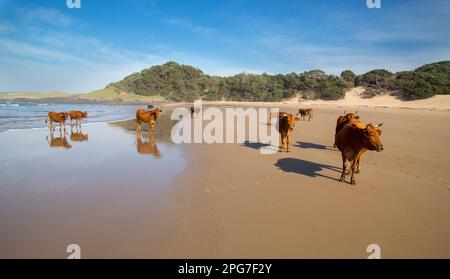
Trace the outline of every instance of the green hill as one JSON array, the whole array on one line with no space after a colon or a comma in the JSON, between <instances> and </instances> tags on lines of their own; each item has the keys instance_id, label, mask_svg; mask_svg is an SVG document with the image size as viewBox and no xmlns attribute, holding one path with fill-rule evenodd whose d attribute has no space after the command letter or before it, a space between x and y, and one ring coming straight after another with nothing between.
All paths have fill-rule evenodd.
<instances>
[{"instance_id":1,"label":"green hill","mask_svg":"<svg viewBox=\"0 0 450 279\"><path fill-rule=\"evenodd\" d=\"M413 71L393 73L383 69L377 69L361 75L356 75L350 70L343 71L340 77L329 75L320 70L315 70L297 73L270 75L265 73L260 75L243 73L228 77L220 77L207 75L199 69L188 65L181 65L175 62L169 62L165 64L151 67L140 72L134 73L115 83L111 83L105 90L90 94L94 96L101 95L105 97L132 94L128 96L156 96L162 99L173 101L190 101L201 98L205 100L260 101L280 101L300 93L303 98L310 99L343 99L346 89L356 86L365 86L367 98L388 92L396 92L406 99L410 100L430 97L436 94L450 94L450 61L443 61L422 66Z\"/></svg>"}]
</instances>

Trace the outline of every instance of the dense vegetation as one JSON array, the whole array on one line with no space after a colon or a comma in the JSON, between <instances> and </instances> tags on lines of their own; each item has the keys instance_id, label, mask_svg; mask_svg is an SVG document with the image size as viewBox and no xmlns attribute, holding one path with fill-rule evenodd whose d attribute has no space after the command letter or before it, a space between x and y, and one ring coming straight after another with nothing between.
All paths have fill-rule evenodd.
<instances>
[{"instance_id":1,"label":"dense vegetation","mask_svg":"<svg viewBox=\"0 0 450 279\"><path fill-rule=\"evenodd\" d=\"M356 86L364 86L368 97L387 92L398 92L407 100L425 98L438 94L450 94L450 61L444 61L423 66L413 71L394 73L381 69L371 71L362 75L356 75L350 70L343 71L340 76L328 75L320 70L307 71L299 74L295 73L274 75L264 74L259 75L243 73L228 77L209 76L199 69L186 65L182 65L172 62L152 67L131 75L121 81L108 85L119 90L146 96L161 96L168 100L179 101L190 101L201 98L205 100L261 101L278 101L299 95L304 99L325 99L330 100L343 98L346 89Z\"/></svg>"},{"instance_id":2,"label":"dense vegetation","mask_svg":"<svg viewBox=\"0 0 450 279\"><path fill-rule=\"evenodd\" d=\"M436 94L450 94L450 61L444 61L436 63L428 64L420 67L413 71L398 72L394 74L382 69L374 70L356 77L355 82L355 86L362 86L366 87L366 95L369 97L390 91L399 92L402 97L408 100L422 99L434 96Z\"/></svg>"}]
</instances>

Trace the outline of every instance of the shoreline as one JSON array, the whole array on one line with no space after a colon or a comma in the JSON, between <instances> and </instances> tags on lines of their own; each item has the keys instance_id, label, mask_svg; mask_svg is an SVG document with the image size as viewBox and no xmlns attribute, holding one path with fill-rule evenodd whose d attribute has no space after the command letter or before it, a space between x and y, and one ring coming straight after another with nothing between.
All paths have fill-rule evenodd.
<instances>
[{"instance_id":1,"label":"shoreline","mask_svg":"<svg viewBox=\"0 0 450 279\"><path fill-rule=\"evenodd\" d=\"M379 95L369 98L364 98L362 94L365 90L359 86L346 91L344 99L332 100L324 100L320 99L314 100L302 100L298 96L290 99L277 102L262 102L240 101L203 101L203 105L208 106L238 106L249 107L254 106L259 107L263 106L270 107L304 107L308 106L317 107L371 108L384 109L408 109L419 110L442 111L450 111L450 95L436 95L432 97L424 99L407 101L388 94ZM170 108L186 106L190 106L194 102L177 102L162 100L145 99L144 95L142 100L136 99L90 99L61 97L59 98L41 98L35 97L31 98L5 98L0 95L0 102L14 102L46 104L81 104L104 105L143 106L151 103Z\"/></svg>"},{"instance_id":2,"label":"shoreline","mask_svg":"<svg viewBox=\"0 0 450 279\"><path fill-rule=\"evenodd\" d=\"M439 112L449 112L450 108L438 108L416 107L397 106L375 105L368 105L358 104L354 105L334 103L326 103L327 101L321 101L317 103L313 101L301 102L270 102L222 101L202 101L202 107L209 107L213 106L220 107L256 107L254 108L262 107L290 109L295 109L308 107L318 109L342 109L346 110L361 109L372 109L389 111L393 110L406 111L416 111ZM179 107L189 107L193 104L189 102L171 102L169 103L162 104L163 109L166 108L173 109ZM12 132L12 131L40 129L49 128L48 127L31 127L10 129L2 131L0 131L0 134ZM121 119L92 122L88 122L83 125L89 125L97 123L106 123L126 121L134 119L134 117ZM84 103L86 104L112 106L133 106L146 105L144 104L123 104L91 103ZM71 106L74 103L64 103ZM332 102L336 101L328 101Z\"/></svg>"},{"instance_id":3,"label":"shoreline","mask_svg":"<svg viewBox=\"0 0 450 279\"><path fill-rule=\"evenodd\" d=\"M400 105L362 104L345 104L335 103L335 101L325 101L321 100L317 101L311 100L312 101L292 102L261 102L239 101L202 101L204 106L216 106L220 107L224 106L261 107L284 107L288 108L295 107L308 107L306 106L319 107L358 108L394 109L418 110L441 111L450 111L450 107L427 107L425 106L421 107L407 106L408 102L415 102L413 101L402 101L405 105ZM145 102L140 103L128 102L91 102L91 101L79 103L73 102L43 102L39 103L32 99L25 101L19 101L14 99L12 100L5 100L5 102L31 103L51 105L96 105L119 106L145 106L149 103ZM163 102L160 104L163 108L166 107L173 108L178 107L191 106L194 102ZM3 101L1 98L0 103Z\"/></svg>"}]
</instances>

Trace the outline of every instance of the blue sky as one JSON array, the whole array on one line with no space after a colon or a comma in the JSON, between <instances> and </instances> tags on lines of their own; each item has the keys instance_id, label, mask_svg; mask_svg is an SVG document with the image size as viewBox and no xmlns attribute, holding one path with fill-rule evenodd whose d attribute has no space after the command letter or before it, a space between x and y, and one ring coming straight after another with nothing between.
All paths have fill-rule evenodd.
<instances>
[{"instance_id":1,"label":"blue sky","mask_svg":"<svg viewBox=\"0 0 450 279\"><path fill-rule=\"evenodd\" d=\"M385 68L393 71L408 70L427 63L450 59L450 0L381 0L381 9L368 9L365 0L277 1L211 0L207 1L143 0L81 0L81 9L68 9L65 0L0 0L0 91L17 91L46 92L50 91L85 92L101 88L136 71L171 60L195 66L212 75L232 75L240 72L259 73L279 73L300 72L313 69L324 69L327 73L338 74L343 70L349 69L362 73L375 68Z\"/></svg>"}]
</instances>

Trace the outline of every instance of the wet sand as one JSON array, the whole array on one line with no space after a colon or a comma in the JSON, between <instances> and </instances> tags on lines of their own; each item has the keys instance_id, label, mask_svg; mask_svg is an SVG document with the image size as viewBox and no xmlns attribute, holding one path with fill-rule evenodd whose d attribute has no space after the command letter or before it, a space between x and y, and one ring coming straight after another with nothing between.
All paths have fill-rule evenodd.
<instances>
[{"instance_id":1,"label":"wet sand","mask_svg":"<svg viewBox=\"0 0 450 279\"><path fill-rule=\"evenodd\" d=\"M140 146L134 133L106 123L84 126L81 132L88 135L88 141L75 141L83 139L79 134L71 139L70 128L65 140L71 145L70 150L60 145L61 141L58 128L55 132L54 147L50 147L51 137L47 143L48 129L41 129L17 131L1 134L0 185L0 258L67 258L66 246L73 243L81 246L81 254L83 258L125 258L158 257L165 249L165 243L176 235L175 224L167 217L173 215L172 196L175 190L174 185L175 179L185 167L186 161L180 146L160 141L153 145L144 132Z\"/></svg>"},{"instance_id":2,"label":"wet sand","mask_svg":"<svg viewBox=\"0 0 450 279\"><path fill-rule=\"evenodd\" d=\"M323 258L367 258L366 247L373 242L380 245L382 258L450 258L450 112L440 111L358 108L361 118L367 122L384 122L382 140L386 150L380 153L368 152L362 160L362 169L355 186L338 182L341 164L340 154L332 147L335 121L342 108L317 108L314 120L297 122L292 139L292 152L261 156L258 144L171 144L168 138L169 125L160 125L159 136L139 147L130 123L122 125L96 124L85 126L82 132L90 134L87 142L71 142L72 148L50 148L45 138L49 133L47 129L17 131L0 135L0 190L0 258L66 258L66 245L73 243L81 245L82 258ZM154 150L155 141L160 155Z\"/></svg>"}]
</instances>

